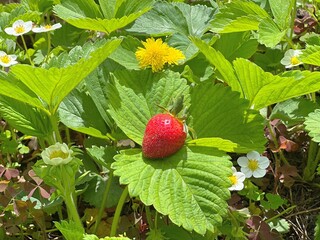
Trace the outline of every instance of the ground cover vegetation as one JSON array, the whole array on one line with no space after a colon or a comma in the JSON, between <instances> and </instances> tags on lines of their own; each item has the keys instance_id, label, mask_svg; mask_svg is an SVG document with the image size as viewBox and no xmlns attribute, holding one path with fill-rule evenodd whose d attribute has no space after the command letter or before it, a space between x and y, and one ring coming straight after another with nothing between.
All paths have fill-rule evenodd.
<instances>
[{"instance_id":1,"label":"ground cover vegetation","mask_svg":"<svg viewBox=\"0 0 320 240\"><path fill-rule=\"evenodd\" d=\"M319 30L320 2L316 0L161 0L22 0L0 4L0 239L54 239L81 240L114 239L183 240L242 239L320 239L320 146L320 108L319 104L320 76L320 39Z\"/></svg>"}]
</instances>

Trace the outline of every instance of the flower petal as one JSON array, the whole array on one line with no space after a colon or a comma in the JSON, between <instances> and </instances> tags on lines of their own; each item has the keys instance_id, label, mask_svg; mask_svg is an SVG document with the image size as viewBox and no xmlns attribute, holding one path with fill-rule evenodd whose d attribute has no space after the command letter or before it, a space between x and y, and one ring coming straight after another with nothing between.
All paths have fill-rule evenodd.
<instances>
[{"instance_id":1,"label":"flower petal","mask_svg":"<svg viewBox=\"0 0 320 240\"><path fill-rule=\"evenodd\" d=\"M260 154L256 151L252 151L248 153L247 156L248 159L254 159L258 160L260 158Z\"/></svg>"},{"instance_id":2,"label":"flower petal","mask_svg":"<svg viewBox=\"0 0 320 240\"><path fill-rule=\"evenodd\" d=\"M240 171L245 174L246 179L247 178L250 178L252 175L252 171L247 167L241 167Z\"/></svg>"},{"instance_id":3,"label":"flower petal","mask_svg":"<svg viewBox=\"0 0 320 240\"><path fill-rule=\"evenodd\" d=\"M256 169L253 173L253 177L257 178L261 178L261 177L265 176L266 172L266 169L261 169L260 168Z\"/></svg>"},{"instance_id":4,"label":"flower petal","mask_svg":"<svg viewBox=\"0 0 320 240\"><path fill-rule=\"evenodd\" d=\"M269 159L268 158L264 156L260 156L259 160L258 158L259 166L260 168L264 168L264 169L268 167L270 163Z\"/></svg>"},{"instance_id":5,"label":"flower petal","mask_svg":"<svg viewBox=\"0 0 320 240\"><path fill-rule=\"evenodd\" d=\"M240 165L238 166L244 167L248 166L248 158L243 156L244 157L240 157L237 159L237 163Z\"/></svg>"},{"instance_id":6,"label":"flower petal","mask_svg":"<svg viewBox=\"0 0 320 240\"><path fill-rule=\"evenodd\" d=\"M233 174L237 177L238 182L243 182L245 179L246 178L244 173L242 172L237 172Z\"/></svg>"}]
</instances>

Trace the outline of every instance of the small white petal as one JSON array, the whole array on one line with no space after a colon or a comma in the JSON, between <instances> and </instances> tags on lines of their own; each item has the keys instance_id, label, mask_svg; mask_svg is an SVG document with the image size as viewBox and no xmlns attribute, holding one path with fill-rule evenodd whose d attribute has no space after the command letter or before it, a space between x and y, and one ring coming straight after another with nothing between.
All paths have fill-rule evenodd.
<instances>
[{"instance_id":1,"label":"small white petal","mask_svg":"<svg viewBox=\"0 0 320 240\"><path fill-rule=\"evenodd\" d=\"M5 28L4 31L9 35L14 35L15 33L14 29L12 28L14 27L7 27L9 28Z\"/></svg>"},{"instance_id":2,"label":"small white petal","mask_svg":"<svg viewBox=\"0 0 320 240\"><path fill-rule=\"evenodd\" d=\"M238 172L234 173L234 176L236 176L238 181L243 182L245 179L246 178L244 173L242 172Z\"/></svg>"},{"instance_id":3,"label":"small white petal","mask_svg":"<svg viewBox=\"0 0 320 240\"><path fill-rule=\"evenodd\" d=\"M264 156L260 156L259 160L258 158L259 166L260 168L264 168L264 169L268 167L270 163L269 159L268 158Z\"/></svg>"},{"instance_id":4,"label":"small white petal","mask_svg":"<svg viewBox=\"0 0 320 240\"><path fill-rule=\"evenodd\" d=\"M256 159L256 160L260 158L260 154L256 151L252 151L248 153L247 156L248 159Z\"/></svg>"},{"instance_id":5,"label":"small white petal","mask_svg":"<svg viewBox=\"0 0 320 240\"><path fill-rule=\"evenodd\" d=\"M22 20L18 20L14 22L12 26L14 28L15 28L21 25L24 25L26 23Z\"/></svg>"},{"instance_id":6,"label":"small white petal","mask_svg":"<svg viewBox=\"0 0 320 240\"><path fill-rule=\"evenodd\" d=\"M265 176L266 172L266 169L261 169L260 168L256 169L253 173L253 177L257 178L261 178L261 177Z\"/></svg>"},{"instance_id":7,"label":"small white petal","mask_svg":"<svg viewBox=\"0 0 320 240\"><path fill-rule=\"evenodd\" d=\"M238 162L239 166L244 167L248 166L248 158L246 157L239 157L237 160L237 164Z\"/></svg>"},{"instance_id":8,"label":"small white petal","mask_svg":"<svg viewBox=\"0 0 320 240\"><path fill-rule=\"evenodd\" d=\"M235 185L233 190L239 191L243 189L244 187L244 186L243 182L239 182L239 183Z\"/></svg>"},{"instance_id":9,"label":"small white petal","mask_svg":"<svg viewBox=\"0 0 320 240\"><path fill-rule=\"evenodd\" d=\"M234 173L238 172L237 171L237 169L233 166L232 165L231 169L233 172Z\"/></svg>"},{"instance_id":10,"label":"small white petal","mask_svg":"<svg viewBox=\"0 0 320 240\"><path fill-rule=\"evenodd\" d=\"M246 179L247 178L250 178L252 175L252 171L247 167L241 167L240 171L245 174Z\"/></svg>"}]
</instances>

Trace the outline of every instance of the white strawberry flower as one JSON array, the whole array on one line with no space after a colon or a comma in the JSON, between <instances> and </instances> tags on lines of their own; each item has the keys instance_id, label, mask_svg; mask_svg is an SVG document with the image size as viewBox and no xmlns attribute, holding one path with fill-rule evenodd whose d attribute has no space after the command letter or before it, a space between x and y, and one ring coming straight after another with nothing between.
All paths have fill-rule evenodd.
<instances>
[{"instance_id":1,"label":"white strawberry flower","mask_svg":"<svg viewBox=\"0 0 320 240\"><path fill-rule=\"evenodd\" d=\"M63 26L59 23L57 23L52 25L48 24L43 26L37 27L32 28L32 31L36 33L40 33L52 31L58 29L62 27Z\"/></svg>"},{"instance_id":2,"label":"white strawberry flower","mask_svg":"<svg viewBox=\"0 0 320 240\"><path fill-rule=\"evenodd\" d=\"M16 55L9 55L2 51L0 51L0 65L3 67L9 67L13 65L19 63L16 61L17 57Z\"/></svg>"},{"instance_id":3,"label":"white strawberry flower","mask_svg":"<svg viewBox=\"0 0 320 240\"><path fill-rule=\"evenodd\" d=\"M42 151L41 156L44 162L45 163L49 165L63 165L68 163L73 159L72 155L73 151L64 143L59 143L59 142L55 144L50 146L44 150Z\"/></svg>"},{"instance_id":4,"label":"white strawberry flower","mask_svg":"<svg viewBox=\"0 0 320 240\"><path fill-rule=\"evenodd\" d=\"M3 30L9 35L18 36L19 36L29 32L32 28L32 21L29 21L25 22L22 20L18 20L13 23L12 27L8 27Z\"/></svg>"},{"instance_id":5,"label":"white strawberry flower","mask_svg":"<svg viewBox=\"0 0 320 240\"><path fill-rule=\"evenodd\" d=\"M303 53L302 52L301 50L296 50L290 49L286 51L283 58L281 59L280 63L286 67L284 68L291 68L295 66L297 66L302 64L304 63L299 60L299 56Z\"/></svg>"},{"instance_id":6,"label":"white strawberry flower","mask_svg":"<svg viewBox=\"0 0 320 240\"><path fill-rule=\"evenodd\" d=\"M245 174L246 178L250 178L252 176L256 178L260 178L266 175L266 169L269 165L269 160L266 156L262 156L256 151L252 151L248 153L246 157L243 156L238 158L237 161L239 165L241 167L240 171Z\"/></svg>"},{"instance_id":7,"label":"white strawberry flower","mask_svg":"<svg viewBox=\"0 0 320 240\"><path fill-rule=\"evenodd\" d=\"M232 167L233 175L228 178L232 181L232 186L228 188L231 191L239 191L243 189L244 187L245 174L241 172L237 172L236 168L234 167Z\"/></svg>"}]
</instances>

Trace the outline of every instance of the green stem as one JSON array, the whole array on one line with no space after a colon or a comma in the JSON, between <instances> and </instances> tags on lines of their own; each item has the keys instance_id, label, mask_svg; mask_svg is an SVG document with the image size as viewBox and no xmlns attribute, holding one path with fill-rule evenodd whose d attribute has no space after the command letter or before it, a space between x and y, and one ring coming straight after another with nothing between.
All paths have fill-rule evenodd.
<instances>
[{"instance_id":1,"label":"green stem","mask_svg":"<svg viewBox=\"0 0 320 240\"><path fill-rule=\"evenodd\" d=\"M51 31L47 32L47 39L48 45L47 56L48 58L51 48L51 37L50 32Z\"/></svg>"},{"instance_id":2,"label":"green stem","mask_svg":"<svg viewBox=\"0 0 320 240\"><path fill-rule=\"evenodd\" d=\"M146 214L147 221L150 229L154 229L154 224L152 220L150 208L150 206L145 206Z\"/></svg>"},{"instance_id":3,"label":"green stem","mask_svg":"<svg viewBox=\"0 0 320 240\"><path fill-rule=\"evenodd\" d=\"M311 181L313 180L315 171L320 160L320 149L317 142L311 141L310 142L310 146L308 152L308 156L307 163L304 170L303 179L307 181Z\"/></svg>"},{"instance_id":4,"label":"green stem","mask_svg":"<svg viewBox=\"0 0 320 240\"><path fill-rule=\"evenodd\" d=\"M67 208L69 220L71 220L75 222L79 227L83 228L82 223L77 210L76 204L74 199L73 192L66 191L66 194L64 194L64 200Z\"/></svg>"},{"instance_id":5,"label":"green stem","mask_svg":"<svg viewBox=\"0 0 320 240\"><path fill-rule=\"evenodd\" d=\"M110 237L114 237L116 234L117 229L121 212L126 199L128 195L128 187L127 185L123 191L118 203L114 216L112 223L110 234Z\"/></svg>"},{"instance_id":6,"label":"green stem","mask_svg":"<svg viewBox=\"0 0 320 240\"><path fill-rule=\"evenodd\" d=\"M294 30L294 22L296 17L297 5L297 0L295 0L291 3L293 4L292 7L293 9L291 15L290 31L290 34L289 39L290 37L290 43L292 43L292 41Z\"/></svg>"},{"instance_id":7,"label":"green stem","mask_svg":"<svg viewBox=\"0 0 320 240\"><path fill-rule=\"evenodd\" d=\"M295 204L294 206L292 206L286 209L280 213L264 221L267 222L265 223L271 222L275 219L276 219L288 212L289 212L295 208L296 208Z\"/></svg>"},{"instance_id":8,"label":"green stem","mask_svg":"<svg viewBox=\"0 0 320 240\"><path fill-rule=\"evenodd\" d=\"M113 172L111 171L109 175L109 179L108 179L104 193L102 199L101 206L100 206L98 214L96 220L94 228L94 234L98 233L97 232L98 227L101 221L102 217L106 204L108 195L110 191L112 181L113 177Z\"/></svg>"},{"instance_id":9,"label":"green stem","mask_svg":"<svg viewBox=\"0 0 320 240\"><path fill-rule=\"evenodd\" d=\"M64 172L64 168L63 165L60 165L61 177L61 181L62 179L61 185L57 189L61 188L61 190L62 196L66 205L68 214L68 218L76 223L79 227L83 228L83 226L80 217L78 213L75 198L76 200L75 193L75 180L73 179L69 179L69 175Z\"/></svg>"},{"instance_id":10,"label":"green stem","mask_svg":"<svg viewBox=\"0 0 320 240\"><path fill-rule=\"evenodd\" d=\"M28 58L31 65L34 66L34 65L33 61L32 61L30 56L28 52L27 46L24 38L22 34L21 37L23 44L24 47Z\"/></svg>"},{"instance_id":11,"label":"green stem","mask_svg":"<svg viewBox=\"0 0 320 240\"><path fill-rule=\"evenodd\" d=\"M68 127L66 126L65 127L66 140L68 144L69 142L70 144L71 140L70 131Z\"/></svg>"},{"instance_id":12,"label":"green stem","mask_svg":"<svg viewBox=\"0 0 320 240\"><path fill-rule=\"evenodd\" d=\"M56 115L55 114L51 114L50 119L53 130L53 140L54 142L49 144L56 144L54 143L58 142L62 143L62 139L58 128L58 120Z\"/></svg>"}]
</instances>

